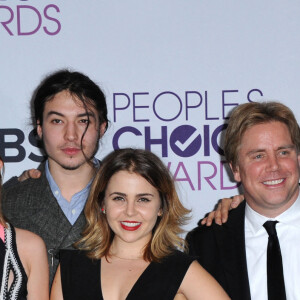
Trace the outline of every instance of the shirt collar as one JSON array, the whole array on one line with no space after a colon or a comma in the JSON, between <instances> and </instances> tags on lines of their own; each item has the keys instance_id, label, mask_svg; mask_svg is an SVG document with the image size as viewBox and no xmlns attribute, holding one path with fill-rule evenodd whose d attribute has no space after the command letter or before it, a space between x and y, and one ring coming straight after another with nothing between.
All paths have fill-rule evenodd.
<instances>
[{"instance_id":1,"label":"shirt collar","mask_svg":"<svg viewBox=\"0 0 300 300\"><path fill-rule=\"evenodd\" d=\"M260 230L261 230L264 223L268 220L276 220L283 224L284 224L300 228L300 195L298 195L298 197L291 207L289 208L281 214L274 218L269 218L260 214L255 211L246 203L245 214L245 219L249 226L249 230L251 230L254 236Z\"/></svg>"},{"instance_id":2,"label":"shirt collar","mask_svg":"<svg viewBox=\"0 0 300 300\"><path fill-rule=\"evenodd\" d=\"M52 192L56 190L60 190L54 179L51 174L50 170L49 169L49 164L48 160L46 160L45 167L45 174L50 186ZM95 167L95 168L99 169L100 165L100 161L94 157L92 161ZM93 179L91 179L88 183L86 187L87 188L89 188L91 184Z\"/></svg>"}]
</instances>

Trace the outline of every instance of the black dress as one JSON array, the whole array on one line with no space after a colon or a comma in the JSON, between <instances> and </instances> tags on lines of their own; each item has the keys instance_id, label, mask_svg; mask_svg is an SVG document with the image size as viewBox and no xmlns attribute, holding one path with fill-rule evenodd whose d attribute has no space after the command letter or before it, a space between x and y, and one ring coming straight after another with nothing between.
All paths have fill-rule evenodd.
<instances>
[{"instance_id":1,"label":"black dress","mask_svg":"<svg viewBox=\"0 0 300 300\"><path fill-rule=\"evenodd\" d=\"M28 279L21 261L17 251L16 239L16 235L15 230L13 226L7 223L7 227L4 228L5 238L5 244L0 238L0 300L27 300L27 283ZM8 284L10 271L13 273L13 280L9 288Z\"/></svg>"},{"instance_id":2,"label":"black dress","mask_svg":"<svg viewBox=\"0 0 300 300\"><path fill-rule=\"evenodd\" d=\"M179 251L175 250L173 254L165 258L161 263L151 262L138 279L129 293L126 300L173 300L188 269L190 265L195 259ZM63 292L64 300L103 300L100 276L100 268L101 260L91 260L87 258L84 252L73 250L62 250L60 254L62 288Z\"/></svg>"}]
</instances>

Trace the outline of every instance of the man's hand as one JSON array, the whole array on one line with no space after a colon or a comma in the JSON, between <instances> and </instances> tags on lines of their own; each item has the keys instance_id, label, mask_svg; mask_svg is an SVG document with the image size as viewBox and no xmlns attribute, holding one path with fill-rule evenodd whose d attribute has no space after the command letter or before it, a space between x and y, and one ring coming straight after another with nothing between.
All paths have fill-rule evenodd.
<instances>
[{"instance_id":1,"label":"man's hand","mask_svg":"<svg viewBox=\"0 0 300 300\"><path fill-rule=\"evenodd\" d=\"M41 172L37 169L28 169L30 170L26 170L18 177L18 181L21 182L27 179L31 178L36 179L40 177L41 176Z\"/></svg>"},{"instance_id":2,"label":"man's hand","mask_svg":"<svg viewBox=\"0 0 300 300\"><path fill-rule=\"evenodd\" d=\"M236 208L244 199L244 195L237 195L230 198L224 198L221 200L219 202L216 209L208 214L208 216L204 218L201 222L202 225L206 224L206 226L211 226L213 220L215 220L215 224L221 225L226 222L227 222L228 216L228 212L232 209Z\"/></svg>"}]
</instances>

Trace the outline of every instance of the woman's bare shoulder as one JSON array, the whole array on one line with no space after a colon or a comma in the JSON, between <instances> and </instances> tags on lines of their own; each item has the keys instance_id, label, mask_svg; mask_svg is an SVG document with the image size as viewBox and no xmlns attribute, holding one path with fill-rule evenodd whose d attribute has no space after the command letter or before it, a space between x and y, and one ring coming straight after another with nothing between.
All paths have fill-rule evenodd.
<instances>
[{"instance_id":1,"label":"woman's bare shoulder","mask_svg":"<svg viewBox=\"0 0 300 300\"><path fill-rule=\"evenodd\" d=\"M29 274L32 266L35 261L39 262L39 261L43 260L47 261L46 248L45 244L41 237L27 230L22 229L18 228L15 228L16 234L16 239L17 249L19 256L27 274Z\"/></svg>"},{"instance_id":2,"label":"woman's bare shoulder","mask_svg":"<svg viewBox=\"0 0 300 300\"><path fill-rule=\"evenodd\" d=\"M15 228L16 234L16 239L18 250L20 246L21 247L25 249L28 249L33 250L37 248L39 249L40 248L45 249L45 244L41 237L40 237L36 234L27 230L22 229L18 228Z\"/></svg>"}]
</instances>

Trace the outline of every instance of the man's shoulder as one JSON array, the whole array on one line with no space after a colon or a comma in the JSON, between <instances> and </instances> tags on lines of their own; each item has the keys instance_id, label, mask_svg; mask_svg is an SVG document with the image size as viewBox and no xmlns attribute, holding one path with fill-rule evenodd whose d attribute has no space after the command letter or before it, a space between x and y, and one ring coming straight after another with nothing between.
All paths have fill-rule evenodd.
<instances>
[{"instance_id":1,"label":"man's shoulder","mask_svg":"<svg viewBox=\"0 0 300 300\"><path fill-rule=\"evenodd\" d=\"M2 203L3 210L12 209L17 206L22 205L34 205L35 199L37 199L39 203L41 203L49 197L52 196L51 190L45 175L43 172L41 176L42 177L35 179L30 178L21 182L17 182L13 185L5 186L3 188L1 201Z\"/></svg>"},{"instance_id":2,"label":"man's shoulder","mask_svg":"<svg viewBox=\"0 0 300 300\"><path fill-rule=\"evenodd\" d=\"M187 234L187 240L199 239L203 239L211 237L215 235L216 234L221 235L228 231L233 226L240 226L244 219L245 203L241 203L236 209L232 209L229 213L228 220L227 222L222 224L222 225L217 224L213 221L211 226L202 225L201 223L202 219L198 222L197 226L193 229Z\"/></svg>"},{"instance_id":3,"label":"man's shoulder","mask_svg":"<svg viewBox=\"0 0 300 300\"><path fill-rule=\"evenodd\" d=\"M211 237L215 234L214 231L219 229L216 227L222 227L214 222L213 222L211 226L202 225L201 222L202 218L198 223L198 225L190 231L188 233L186 237L186 240L189 242L193 241L206 239Z\"/></svg>"},{"instance_id":4,"label":"man's shoulder","mask_svg":"<svg viewBox=\"0 0 300 300\"><path fill-rule=\"evenodd\" d=\"M53 201L50 200L54 198L47 180L43 173L40 178L34 179L30 178L21 182L16 183L14 186L10 186L3 189L1 200L2 210L4 215L10 223L11 222L14 226L34 231L32 227L28 227L29 222L31 224L33 219L42 221L44 218L45 211L47 211L52 207Z\"/></svg>"},{"instance_id":5,"label":"man's shoulder","mask_svg":"<svg viewBox=\"0 0 300 300\"><path fill-rule=\"evenodd\" d=\"M47 180L44 175L43 173L40 178L34 179L30 178L20 182L16 180L15 181L14 183L10 183L7 185L3 184L3 191L4 195L7 194L16 194L25 192L29 190L34 190L45 189L45 185L47 184Z\"/></svg>"}]
</instances>

